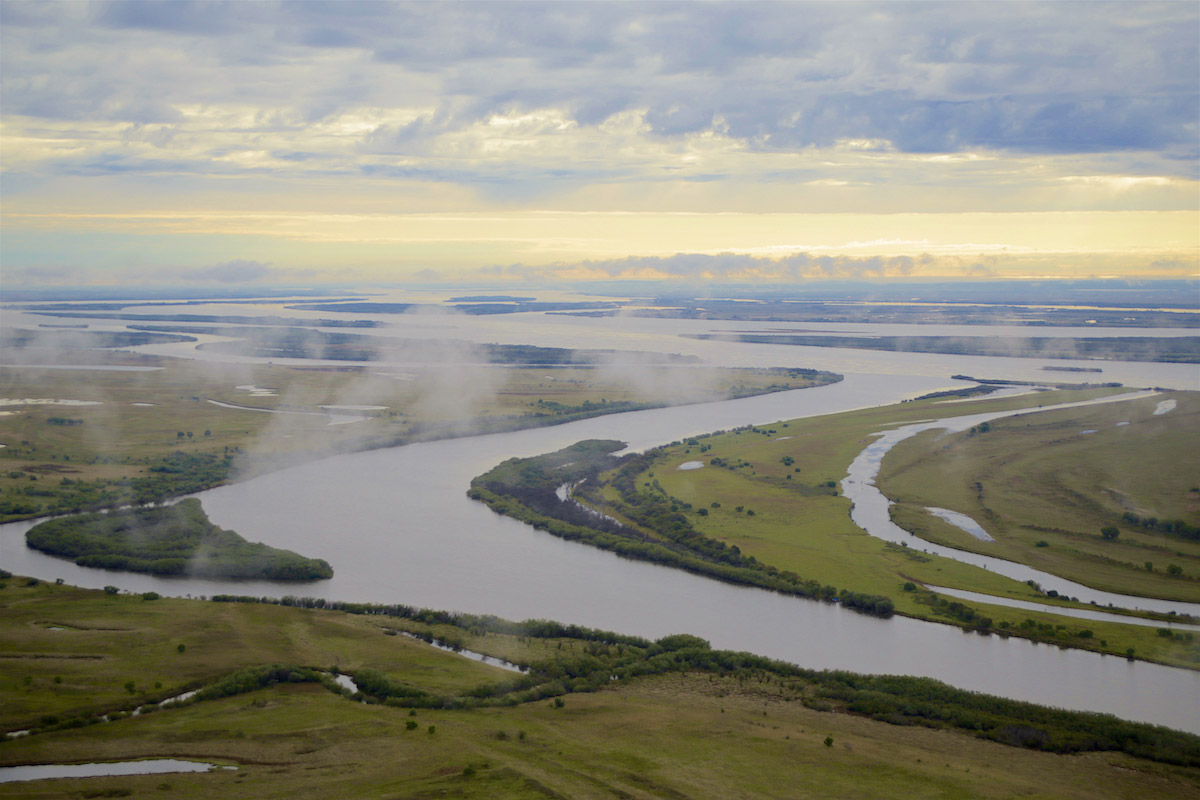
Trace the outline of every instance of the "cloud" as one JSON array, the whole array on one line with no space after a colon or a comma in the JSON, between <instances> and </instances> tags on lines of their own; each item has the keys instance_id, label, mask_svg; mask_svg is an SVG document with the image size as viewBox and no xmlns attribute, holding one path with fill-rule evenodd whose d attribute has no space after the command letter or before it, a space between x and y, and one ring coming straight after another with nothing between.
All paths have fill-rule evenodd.
<instances>
[{"instance_id":1,"label":"cloud","mask_svg":"<svg viewBox=\"0 0 1200 800\"><path fill-rule=\"evenodd\" d=\"M569 269L677 274L903 275L901 262L832 259L814 245L788 262L602 261L612 255L700 251L708 254L818 241L837 215L1112 211L1195 212L1200 165L1200 6L1180 2L910 3L654 3L132 2L0 2L0 76L6 233L56 220L60 230L117 231L133 237L99 256L116 266L145 263L148 232L206 235L203 253L158 243L153 260L198 269L197 280L260 279L255 272L206 267L232 252L286 268L348 263L300 244L316 239L357 247L355 269L467 268L484 263L559 261ZM542 211L581 213L823 214L830 222L813 229L719 237L646 215L644 227L595 224L581 232L563 224L512 234L472 223L425 243L376 221L357 228L339 215ZM6 244L7 268L69 260L48 233L23 251ZM929 237L873 223L839 241ZM160 211L185 220L137 227L128 220ZM1008 230L950 239L1010 245ZM486 240L520 242L451 252L449 243ZM1194 236L1155 244L1167 253L1195 249ZM262 216L234 224L220 216L226 211ZM290 213L313 216L319 224L281 221ZM1162 238L1149 226L1139 234L1149 244ZM130 217L83 220L110 210ZM217 242L215 235L254 237Z\"/></svg>"},{"instance_id":2,"label":"cloud","mask_svg":"<svg viewBox=\"0 0 1200 800\"><path fill-rule=\"evenodd\" d=\"M272 271L269 264L251 260L236 259L227 262L197 269L185 270L180 275L185 279L204 281L214 281L224 283L247 283L261 281L269 277Z\"/></svg>"},{"instance_id":3,"label":"cloud","mask_svg":"<svg viewBox=\"0 0 1200 800\"><path fill-rule=\"evenodd\" d=\"M4 27L5 106L12 112L53 118L164 118L168 105L240 102L263 108L306 109L310 123L365 105L434 108L439 123L404 132L409 138L463 129L494 115L553 106L583 125L596 125L622 112L643 112L648 135L671 137L720 129L749 146L769 151L828 145L841 138L882 140L908 152L950 152L973 148L996 148L1022 152L1088 152L1134 149L1195 149L1199 60L1196 38L1197 8L1185 3L914 4L664 3L170 3L120 2L89 6L4 3L6 15L18 23ZM146 108L137 111L135 98L148 98Z\"/></svg>"},{"instance_id":4,"label":"cloud","mask_svg":"<svg viewBox=\"0 0 1200 800\"><path fill-rule=\"evenodd\" d=\"M574 265L561 263L545 266L518 265L486 267L481 273L497 277L520 277L532 279L568 274L580 279L682 279L692 281L793 281L807 279L850 279L900 277L912 274L917 259L908 255L855 257L835 255L817 255L803 252L777 258L766 258L734 253L707 254L683 253L667 256L633 257L605 260L587 260Z\"/></svg>"}]
</instances>

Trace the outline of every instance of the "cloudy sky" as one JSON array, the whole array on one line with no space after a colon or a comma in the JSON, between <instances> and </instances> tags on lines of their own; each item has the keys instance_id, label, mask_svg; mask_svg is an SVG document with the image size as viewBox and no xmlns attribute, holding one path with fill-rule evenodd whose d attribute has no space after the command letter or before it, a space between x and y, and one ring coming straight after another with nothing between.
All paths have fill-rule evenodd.
<instances>
[{"instance_id":1,"label":"cloudy sky","mask_svg":"<svg viewBox=\"0 0 1200 800\"><path fill-rule=\"evenodd\" d=\"M8 284L133 282L528 280L627 278L806 280L828 277L1195 276L1200 270L1200 6L1193 2L780 3L524 3L182 2L88 3L0 2L1 274Z\"/></svg>"}]
</instances>

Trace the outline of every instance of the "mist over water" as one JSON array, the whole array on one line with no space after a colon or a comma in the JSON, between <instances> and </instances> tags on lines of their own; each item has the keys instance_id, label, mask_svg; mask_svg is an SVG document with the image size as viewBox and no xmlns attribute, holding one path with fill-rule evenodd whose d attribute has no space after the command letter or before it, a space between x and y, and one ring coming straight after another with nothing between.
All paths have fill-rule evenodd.
<instances>
[{"instance_id":1,"label":"mist over water","mask_svg":"<svg viewBox=\"0 0 1200 800\"><path fill-rule=\"evenodd\" d=\"M1118 381L1128 385L1197 388L1198 367L1191 365L975 357L724 343L679 338L678 333L778 328L778 323L726 323L630 318L590 318L520 314L494 318L451 315L389 317L381 335L457 340L450 351L441 342L403 356L414 361L474 360L474 345L498 343L693 355L722 366L792 366L843 372L845 381L829 386L742 399L604 416L548 428L415 444L400 448L328 457L199 494L212 521L248 538L331 562L336 574L331 580L301 585L163 578L82 568L25 548L22 536L32 523L0 525L0 565L12 572L97 588L110 584L133 591L195 596L229 593L271 596L294 594L354 601L390 602L498 615L514 619L541 617L653 637L684 631L706 637L717 647L748 650L810 667L927 675L961 687L1065 707L1098 710L1200 732L1200 674L1012 639L964 634L955 628L902 618L879 620L820 603L722 583L566 542L499 515L464 496L470 480L506 458L544 453L586 438L617 438L638 450L703 432L892 403L932 391L962 387L951 375L1043 381ZM448 366L421 386L432 409L454 404L465 413L497 389L491 382L470 379ZM665 381L646 358L623 356L601 366L597 373L631 382L647 393L678 387L681 374L703 386L707 367L690 368ZM404 364L371 363L368 375L341 381L334 404L360 405L371 381L403 380ZM224 356L185 344L147 346L138 351L261 364L269 359ZM1042 371L1045 364L1070 365L1102 366L1103 373L1073 374ZM247 383L243 367L226 362L231 386ZM264 435L290 436L285 414ZM267 303L262 311L239 306L237 313L282 313ZM927 335L963 326L920 326Z\"/></svg>"},{"instance_id":2,"label":"mist over water","mask_svg":"<svg viewBox=\"0 0 1200 800\"><path fill-rule=\"evenodd\" d=\"M1028 642L965 634L954 628L902 618L878 620L826 604L721 583L557 539L465 498L469 480L505 458L548 452L584 438L620 438L637 450L697 432L886 403L944 387L944 382L919 377L848 375L844 383L725 402L612 415L550 428L416 444L393 449L332 457L199 494L213 522L256 540L328 560L335 567L334 579L300 586L226 581L174 580L86 569L25 549L22 536L29 523L0 528L0 562L13 571L97 588L110 583L130 590L182 594L310 595L343 600L390 602L499 615L510 619L548 618L653 637L684 631L703 636L718 647L752 651L810 667L927 675L961 687L1064 707L1098 710L1200 733L1200 674Z\"/></svg>"}]
</instances>

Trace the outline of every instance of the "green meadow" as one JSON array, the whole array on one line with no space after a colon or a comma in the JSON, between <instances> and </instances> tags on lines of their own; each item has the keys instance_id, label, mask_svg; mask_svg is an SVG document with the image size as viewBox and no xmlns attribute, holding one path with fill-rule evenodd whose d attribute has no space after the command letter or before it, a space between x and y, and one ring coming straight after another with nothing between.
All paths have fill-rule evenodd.
<instances>
[{"instance_id":1,"label":"green meadow","mask_svg":"<svg viewBox=\"0 0 1200 800\"><path fill-rule=\"evenodd\" d=\"M946 437L933 430L898 444L885 460L879 481L880 488L896 502L896 521L932 541L1024 563L1107 591L1199 602L1200 593L1200 394L1172 392L1133 402L1079 408L997 420L984 432L966 432ZM949 508L979 520L996 542L983 542L925 512L926 507ZM1156 416L1155 411L1163 401L1174 401L1175 409Z\"/></svg>"},{"instance_id":2,"label":"green meadow","mask_svg":"<svg viewBox=\"0 0 1200 800\"><path fill-rule=\"evenodd\" d=\"M989 712L973 711L947 686L913 679L907 706L921 706L914 691L945 692L950 715L984 714L969 724L893 714L894 725L851 710L880 692L853 697L831 690L840 675L762 666L714 668L678 666L540 700L487 707L417 708L344 697L315 682L284 681L226 696L73 728L59 720L121 711L206 685L251 666L284 663L380 673L413 689L458 696L513 674L393 633L397 630L459 638L468 647L552 669L590 658L620 663L663 663L662 647L615 635L604 645L589 631L548 633L496 620L423 623L414 618L268 605L114 595L12 578L0 590L0 655L7 665L0 680L0 728L43 727L33 735L0 742L0 765L175 757L237 767L206 773L109 777L0 784L0 797L362 798L605 798L1037 797L1041 798L1200 797L1200 739L1158 728L1004 702ZM981 738L984 731L1041 731L1079 743L1088 725L1120 729L1150 757L1112 750L1104 733L1088 746L1063 754ZM675 655L704 658L704 649L675 650Z\"/></svg>"}]
</instances>

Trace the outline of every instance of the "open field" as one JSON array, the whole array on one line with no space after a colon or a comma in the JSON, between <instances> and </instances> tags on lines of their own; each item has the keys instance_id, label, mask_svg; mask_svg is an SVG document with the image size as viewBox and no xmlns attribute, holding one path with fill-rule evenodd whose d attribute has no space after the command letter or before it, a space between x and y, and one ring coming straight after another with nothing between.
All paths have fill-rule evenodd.
<instances>
[{"instance_id":1,"label":"open field","mask_svg":"<svg viewBox=\"0 0 1200 800\"><path fill-rule=\"evenodd\" d=\"M0 797L155 796L245 798L389 797L789 797L1008 797L1028 795L1045 798L1200 797L1200 770L1108 751L1060 755L998 744L952 728L891 724L833 710L841 706L812 693L818 684L758 670L716 671L681 670L622 681L595 692L567 694L562 705L548 701L475 709L412 709L351 701L313 683L286 683L135 717L0 742L0 765L175 757L238 765L236 771L61 780L0 784ZM407 637L382 635L387 627L423 628L412 620L273 606L115 596L10 578L0 592L3 656L10 665L0 682L0 725L9 730L39 715L108 710L173 695L244 667L271 662L338 666L349 673L368 667L425 690L456 693L511 674L431 647ZM565 637L542 639L457 630L469 646L482 650L504 649L521 658L571 658L598 651L587 641ZM1175 758L1200 761L1200 739L1174 734Z\"/></svg>"},{"instance_id":2,"label":"open field","mask_svg":"<svg viewBox=\"0 0 1200 800\"><path fill-rule=\"evenodd\" d=\"M481 431L530 427L643 407L702 401L806 386L835 378L792 370L711 369L703 367L631 366L624 368L526 368L487 366L441 368L431 365L401 369L320 368L227 364L107 354L90 356L98 362L158 367L139 372L21 368L0 368L0 462L0 521L171 496L206 488L266 469L341 452ZM86 363L87 354L74 351L72 363ZM51 404L51 400L70 400L73 404Z\"/></svg>"},{"instance_id":3,"label":"open field","mask_svg":"<svg viewBox=\"0 0 1200 800\"><path fill-rule=\"evenodd\" d=\"M1200 538L1193 530L1200 525L1200 394L1166 393L1144 400L996 420L986 432L943 435L934 430L900 443L886 456L877 484L896 503L896 522L924 537L957 547L1021 562L1111 592L1200 601ZM925 507L947 508L972 516L997 541L985 543L926 513ZM1154 414L1163 402L1174 403L1173 411ZM1117 538L1107 539L1100 531L1116 527ZM1140 524L1140 520L1156 520L1155 528Z\"/></svg>"}]
</instances>

